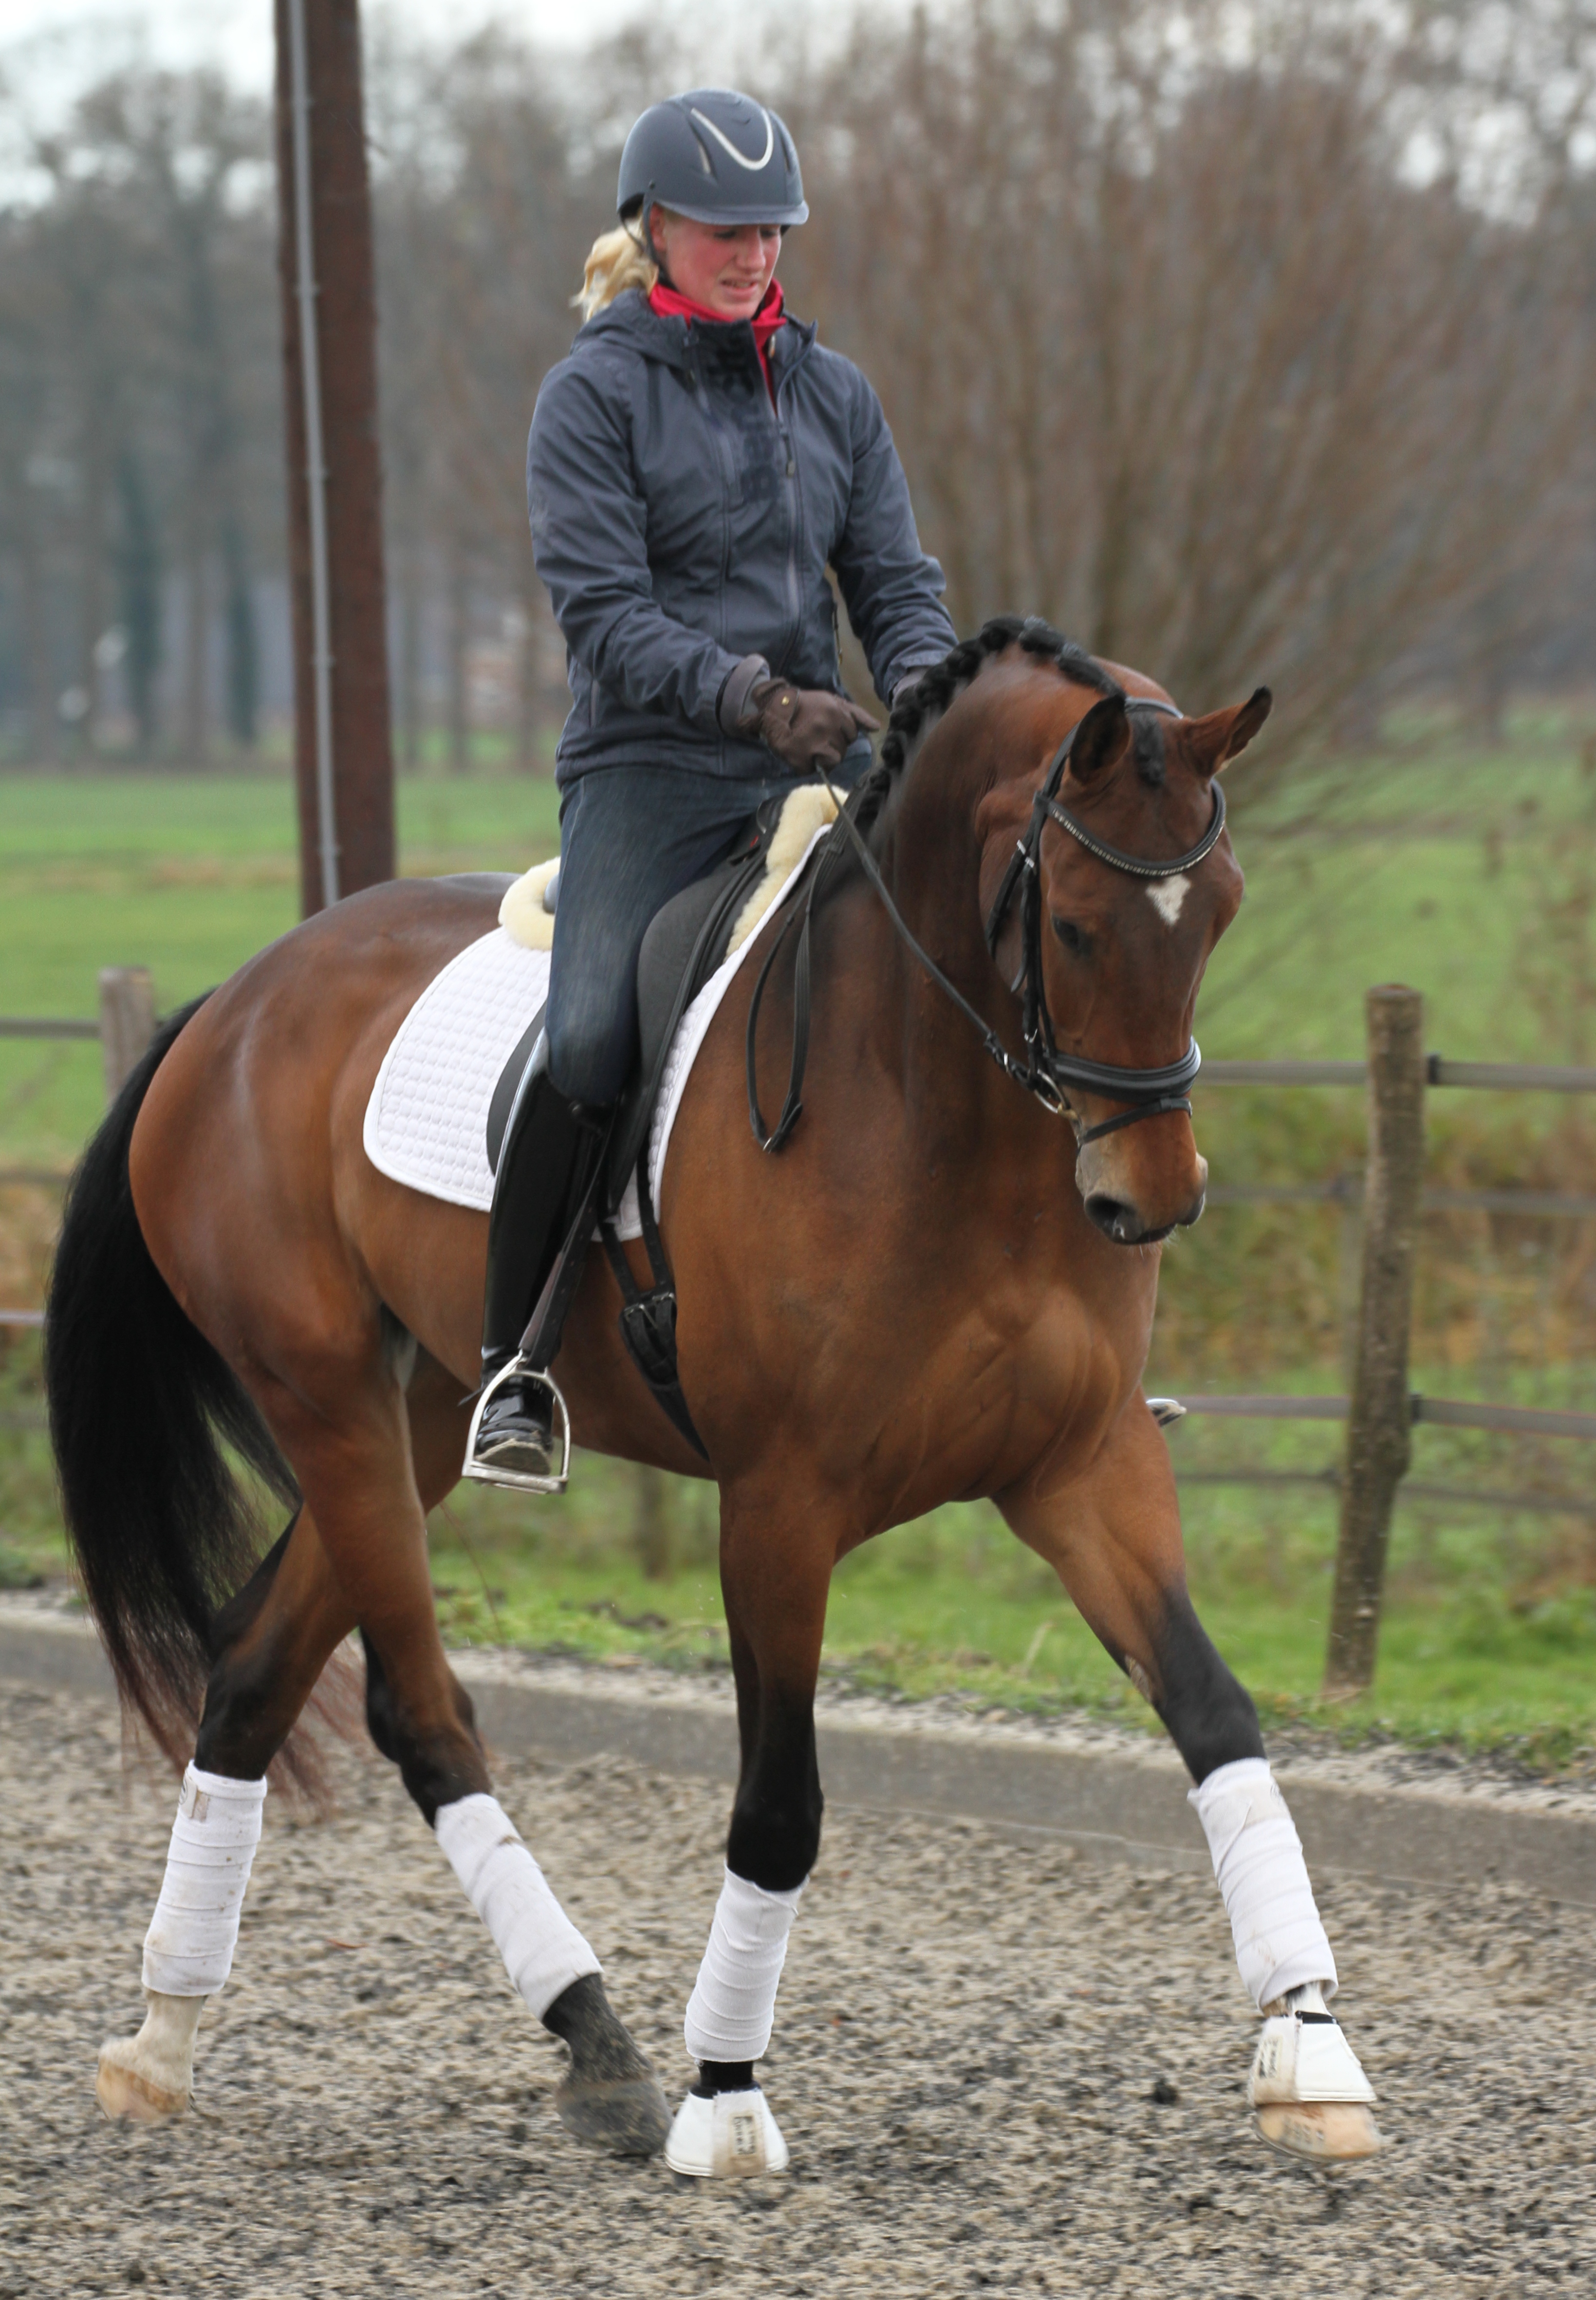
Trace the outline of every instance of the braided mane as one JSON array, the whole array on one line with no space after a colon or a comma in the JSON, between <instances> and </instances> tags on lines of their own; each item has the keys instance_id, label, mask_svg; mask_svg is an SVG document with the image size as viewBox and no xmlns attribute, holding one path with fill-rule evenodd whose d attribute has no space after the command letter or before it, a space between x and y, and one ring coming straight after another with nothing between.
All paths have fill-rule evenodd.
<instances>
[{"instance_id":1,"label":"braided mane","mask_svg":"<svg viewBox=\"0 0 1596 2300\"><path fill-rule=\"evenodd\" d=\"M1107 697L1124 694L1119 683L1085 650L1040 618L1002 615L990 619L975 636L961 642L939 662L927 668L892 711L877 763L861 781L856 818L862 833L871 829L923 735L959 694L974 680L988 660L1016 646L1040 660L1054 664L1063 677Z\"/></svg>"}]
</instances>

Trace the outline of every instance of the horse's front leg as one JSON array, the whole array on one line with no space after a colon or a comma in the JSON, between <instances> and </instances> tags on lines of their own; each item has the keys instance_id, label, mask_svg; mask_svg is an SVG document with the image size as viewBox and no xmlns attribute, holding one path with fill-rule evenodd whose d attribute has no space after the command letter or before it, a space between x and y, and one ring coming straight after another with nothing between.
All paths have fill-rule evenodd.
<instances>
[{"instance_id":1,"label":"horse's front leg","mask_svg":"<svg viewBox=\"0 0 1596 2300\"><path fill-rule=\"evenodd\" d=\"M814 1703L834 1545L816 1535L825 1511L803 1505L786 1480L722 1494L721 1569L738 1703L741 1762L726 1847L725 1869L708 1942L687 2008L683 2038L698 2073L675 2119L665 2154L672 2169L701 2178L785 2170L790 2152L753 2072L770 2043L778 1987L801 1894L818 1852L823 1806L815 1739Z\"/></svg>"},{"instance_id":2,"label":"horse's front leg","mask_svg":"<svg viewBox=\"0 0 1596 2300\"><path fill-rule=\"evenodd\" d=\"M1370 2107L1375 2096L1326 2004L1337 1988L1334 1962L1315 1901L1299 1840L1267 1762L1254 1704L1201 1628L1187 1589L1176 1492L1166 1446L1141 1396L1134 1398L1087 1476L1053 1484L1045 1467L999 1498L1007 1522L1053 1567L1088 1624L1165 1722L1196 1784L1191 1798L1202 1822L1230 1921L1241 1979L1265 2020L1248 2088L1261 2134L1274 2146L1316 2163L1366 2157L1381 2145Z\"/></svg>"}]
</instances>

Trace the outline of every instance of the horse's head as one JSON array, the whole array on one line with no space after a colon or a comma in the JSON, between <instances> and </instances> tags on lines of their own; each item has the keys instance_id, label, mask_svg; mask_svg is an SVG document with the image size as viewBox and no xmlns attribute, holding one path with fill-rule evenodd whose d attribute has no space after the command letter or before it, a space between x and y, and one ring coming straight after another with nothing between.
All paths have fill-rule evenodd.
<instances>
[{"instance_id":1,"label":"horse's head","mask_svg":"<svg viewBox=\"0 0 1596 2300\"><path fill-rule=\"evenodd\" d=\"M1245 704L1191 721L1133 706L1121 694L1103 697L1080 717L1037 844L1030 949L1041 1030L1062 1058L1057 1070L1077 1133L1076 1180L1089 1218L1117 1244L1152 1244L1201 1214L1207 1176L1177 1079L1171 1090L1069 1079L1070 1062L1148 1074L1179 1064L1191 1046L1197 993L1210 953L1241 904L1243 877L1223 833L1189 869L1155 877L1136 874L1127 862L1163 865L1204 846L1216 820L1216 774L1249 742L1267 715L1272 697L1261 688ZM1043 735L1048 747L1024 775L998 783L980 808L982 905L993 905L1021 838L1032 828L1036 796L1077 704L1053 688ZM1026 971L1028 943L1023 874L996 935L995 955L1006 981L1018 988Z\"/></svg>"}]
</instances>

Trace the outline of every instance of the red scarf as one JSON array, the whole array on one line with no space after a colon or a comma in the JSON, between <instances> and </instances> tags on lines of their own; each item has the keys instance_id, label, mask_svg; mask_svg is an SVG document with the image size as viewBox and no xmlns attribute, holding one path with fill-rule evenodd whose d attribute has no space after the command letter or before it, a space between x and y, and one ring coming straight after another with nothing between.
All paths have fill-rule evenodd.
<instances>
[{"instance_id":1,"label":"red scarf","mask_svg":"<svg viewBox=\"0 0 1596 2300\"><path fill-rule=\"evenodd\" d=\"M750 322L765 381L773 401L774 390L767 348L770 339L785 322L782 291L779 282L773 280ZM650 309L661 316L673 316L715 326L738 324L693 299L683 295L662 279L650 291L648 298Z\"/></svg>"}]
</instances>

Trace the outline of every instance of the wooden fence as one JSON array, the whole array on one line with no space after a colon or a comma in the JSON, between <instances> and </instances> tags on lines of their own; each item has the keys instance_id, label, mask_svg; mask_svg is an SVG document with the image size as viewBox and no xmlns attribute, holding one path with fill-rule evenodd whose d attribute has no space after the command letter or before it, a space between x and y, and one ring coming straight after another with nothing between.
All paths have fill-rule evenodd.
<instances>
[{"instance_id":1,"label":"wooden fence","mask_svg":"<svg viewBox=\"0 0 1596 2300\"><path fill-rule=\"evenodd\" d=\"M1187 1412L1275 1420L1333 1420L1346 1424L1340 1472L1201 1471L1186 1473L1182 1482L1334 1483L1340 1489L1340 1526L1324 1689L1326 1698L1350 1697L1372 1683L1391 1521L1399 1488L1415 1498L1573 1510L1581 1505L1558 1499L1408 1484L1412 1429L1420 1423L1555 1438L1596 1438L1596 1414L1523 1409L1483 1402L1430 1399L1412 1393L1408 1383L1413 1288L1420 1214L1439 1206L1580 1219L1596 1214L1596 1199L1563 1192L1425 1191L1425 1104L1431 1088L1596 1094L1596 1069L1451 1061L1424 1051L1422 996L1403 986L1381 986L1366 996L1368 1056L1365 1062L1218 1061L1204 1065L1206 1085L1366 1088L1367 1155L1361 1193L1362 1236L1350 1394L1345 1396L1182 1396L1174 1401ZM1293 1199L1355 1202L1349 1185L1336 1183L1215 1190L1216 1204Z\"/></svg>"},{"instance_id":2,"label":"wooden fence","mask_svg":"<svg viewBox=\"0 0 1596 2300\"><path fill-rule=\"evenodd\" d=\"M103 969L98 976L99 1019L0 1016L0 1038L67 1041L96 1039L101 1046L107 1103L113 1098L153 1037L156 1021L152 978L145 967ZM55 1170L21 1168L0 1169L0 1184L62 1187L67 1178ZM42 1312L0 1308L0 1328L38 1329L44 1323Z\"/></svg>"},{"instance_id":3,"label":"wooden fence","mask_svg":"<svg viewBox=\"0 0 1596 2300\"><path fill-rule=\"evenodd\" d=\"M1421 995L1400 986L1381 986L1366 994L1366 1061L1211 1061L1202 1069L1204 1087L1366 1088L1369 1147L1361 1187L1348 1179L1294 1185L1216 1186L1209 1204L1339 1202L1361 1214L1360 1273L1349 1396L1183 1395L1169 1402L1190 1414L1248 1419L1333 1421L1346 1425L1341 1468L1322 1471L1226 1469L1182 1471L1182 1484L1320 1485L1339 1489L1341 1517L1324 1692L1332 1699L1360 1693L1372 1682L1391 1522L1399 1490L1414 1499L1596 1515L1596 1502L1409 1481L1412 1429L1416 1424L1596 1440L1596 1414L1429 1398L1410 1392L1408 1373L1414 1270L1422 1212L1467 1209L1574 1220L1596 1217L1596 1196L1529 1190L1425 1190L1425 1098L1433 1088L1596 1094L1596 1069L1451 1061L1424 1051ZM0 1037L99 1040L108 1099L115 1094L152 1037L156 1021L150 975L142 967L102 971L98 1021L0 1017ZM0 1182L61 1183L55 1172L0 1169ZM0 1325L38 1327L42 1312L0 1310Z\"/></svg>"},{"instance_id":4,"label":"wooden fence","mask_svg":"<svg viewBox=\"0 0 1596 2300\"><path fill-rule=\"evenodd\" d=\"M143 967L118 967L99 971L99 1019L0 1017L0 1038L50 1040L97 1040L101 1046L107 1101L113 1099L151 1039L156 1021L150 971ZM52 1174L31 1178L49 1181L59 1179ZM21 1179L13 1171L7 1179Z\"/></svg>"}]
</instances>

